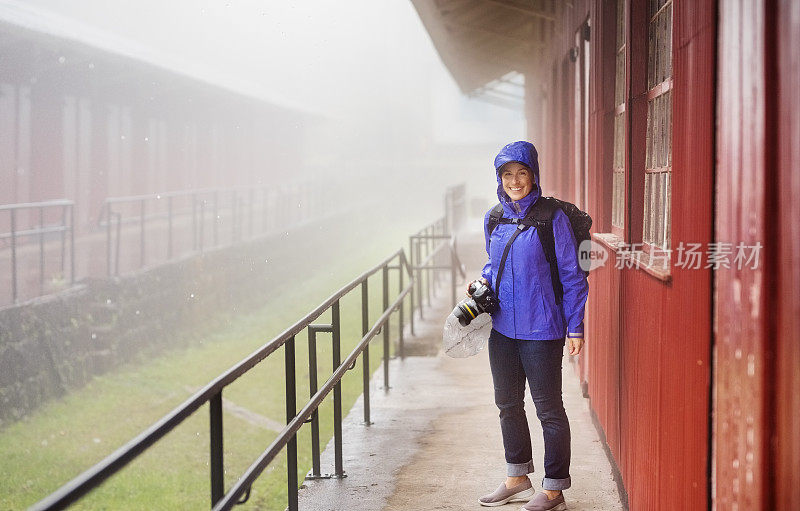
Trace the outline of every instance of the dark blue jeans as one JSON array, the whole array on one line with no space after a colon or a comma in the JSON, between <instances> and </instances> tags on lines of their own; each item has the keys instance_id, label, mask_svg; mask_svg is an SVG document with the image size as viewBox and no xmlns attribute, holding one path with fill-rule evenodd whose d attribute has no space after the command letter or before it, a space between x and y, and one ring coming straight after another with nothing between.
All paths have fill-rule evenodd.
<instances>
[{"instance_id":1,"label":"dark blue jeans","mask_svg":"<svg viewBox=\"0 0 800 511\"><path fill-rule=\"evenodd\" d=\"M570 432L568 419L562 401L562 359L565 340L520 340L509 338L492 329L488 343L490 362L495 392L495 402L500 411L500 422L509 476L520 476L533 472L531 438L524 406L525 383L527 378L537 415L542 426L545 447L544 460L545 477L542 482L543 489L560 490L569 488L571 484L569 472L570 458Z\"/></svg>"}]
</instances>

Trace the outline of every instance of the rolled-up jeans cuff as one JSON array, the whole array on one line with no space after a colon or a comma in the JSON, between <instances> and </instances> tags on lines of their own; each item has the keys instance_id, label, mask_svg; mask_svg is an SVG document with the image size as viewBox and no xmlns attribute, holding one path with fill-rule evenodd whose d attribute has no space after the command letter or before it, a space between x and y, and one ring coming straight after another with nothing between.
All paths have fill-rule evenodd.
<instances>
[{"instance_id":1,"label":"rolled-up jeans cuff","mask_svg":"<svg viewBox=\"0 0 800 511\"><path fill-rule=\"evenodd\" d=\"M570 477L563 479L554 479L545 477L542 481L542 488L548 490L563 490L567 489L571 487L571 479Z\"/></svg>"},{"instance_id":2,"label":"rolled-up jeans cuff","mask_svg":"<svg viewBox=\"0 0 800 511\"><path fill-rule=\"evenodd\" d=\"M534 466L532 460L531 460L526 463L516 464L511 463L507 463L507 476L511 477L518 476L523 476L534 472Z\"/></svg>"}]
</instances>

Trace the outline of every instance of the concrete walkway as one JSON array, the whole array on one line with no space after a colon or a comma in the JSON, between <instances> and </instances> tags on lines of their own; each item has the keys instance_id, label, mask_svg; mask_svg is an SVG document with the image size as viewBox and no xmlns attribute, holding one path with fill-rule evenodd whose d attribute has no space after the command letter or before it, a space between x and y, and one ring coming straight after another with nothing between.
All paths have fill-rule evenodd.
<instances>
[{"instance_id":1,"label":"concrete walkway","mask_svg":"<svg viewBox=\"0 0 800 511\"><path fill-rule=\"evenodd\" d=\"M417 323L417 338L407 338L407 352L434 354L430 356L408 356L403 360L395 359L390 362L390 390L383 390L382 370L376 370L371 389L372 426L363 426L363 400L359 398L344 421L343 450L345 478L306 481L299 495L300 510L386 510L399 511L484 509L476 502L479 496L494 490L505 477L505 465L497 410L493 402L493 388L486 351L467 359L450 359L439 351L443 322L450 310L449 290L442 288L432 308L425 309L425 321ZM572 488L564 492L570 510L623 510L612 472L572 367L565 354L563 396L572 431ZM541 488L543 450L542 433L529 395L526 403L533 440L535 472L531 478L536 489ZM477 276L482 248L482 241L474 235L459 241L459 254L466 260L468 277ZM333 446L330 442L322 456L323 472L333 472ZM521 504L513 503L495 509L519 509Z\"/></svg>"}]
</instances>

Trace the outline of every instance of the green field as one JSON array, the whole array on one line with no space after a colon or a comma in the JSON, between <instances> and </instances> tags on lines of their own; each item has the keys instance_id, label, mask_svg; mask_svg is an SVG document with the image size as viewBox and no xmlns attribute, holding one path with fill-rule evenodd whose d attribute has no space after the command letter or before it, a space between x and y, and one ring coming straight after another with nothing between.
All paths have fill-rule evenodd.
<instances>
[{"instance_id":1,"label":"green field","mask_svg":"<svg viewBox=\"0 0 800 511\"><path fill-rule=\"evenodd\" d=\"M191 332L190 347L169 351L151 360L128 365L106 375L94 378L88 385L58 401L47 404L27 418L0 431L0 459L4 470L0 485L0 509L24 509L45 496L128 441L212 379L306 314L335 290L404 244L408 234L423 224L409 225L415 219L407 219L406 225L394 226L357 251L328 254L332 264L312 272L298 268L288 269L302 284L283 291L253 314L215 318L204 333ZM201 509L210 507L208 409L206 405L120 472L75 505L75 509ZM226 490L276 436L274 423L285 423L284 356L280 349L225 390L222 396L236 407L224 409L224 445ZM243 509L284 509L286 505L286 465L283 453L267 469L253 487L251 498ZM361 288L357 288L341 301L342 335L342 360L361 338ZM307 338L305 331L296 338L297 410L308 400L308 361ZM343 378L343 408L345 415L362 391L362 361ZM320 387L332 372L330 334L318 334L318 379ZM298 433L298 478L300 482L311 466L310 427L306 424ZM325 447L333 432L331 394L320 409L321 449ZM370 278L370 325L381 313L381 273ZM370 366L373 372L379 367L382 355L380 335L371 343ZM397 271L391 271L391 297L397 296ZM392 317L392 338L396 337L397 314ZM325 313L317 322L330 323L330 313ZM333 472L333 467L323 467L323 472Z\"/></svg>"}]
</instances>

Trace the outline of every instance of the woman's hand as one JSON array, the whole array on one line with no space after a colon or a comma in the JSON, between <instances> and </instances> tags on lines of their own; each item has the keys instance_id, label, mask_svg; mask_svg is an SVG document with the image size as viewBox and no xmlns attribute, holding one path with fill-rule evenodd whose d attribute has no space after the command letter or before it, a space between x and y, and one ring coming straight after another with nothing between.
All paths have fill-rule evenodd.
<instances>
[{"instance_id":1,"label":"woman's hand","mask_svg":"<svg viewBox=\"0 0 800 511\"><path fill-rule=\"evenodd\" d=\"M568 343L569 355L578 355L582 351L584 344L584 338L568 338Z\"/></svg>"}]
</instances>

